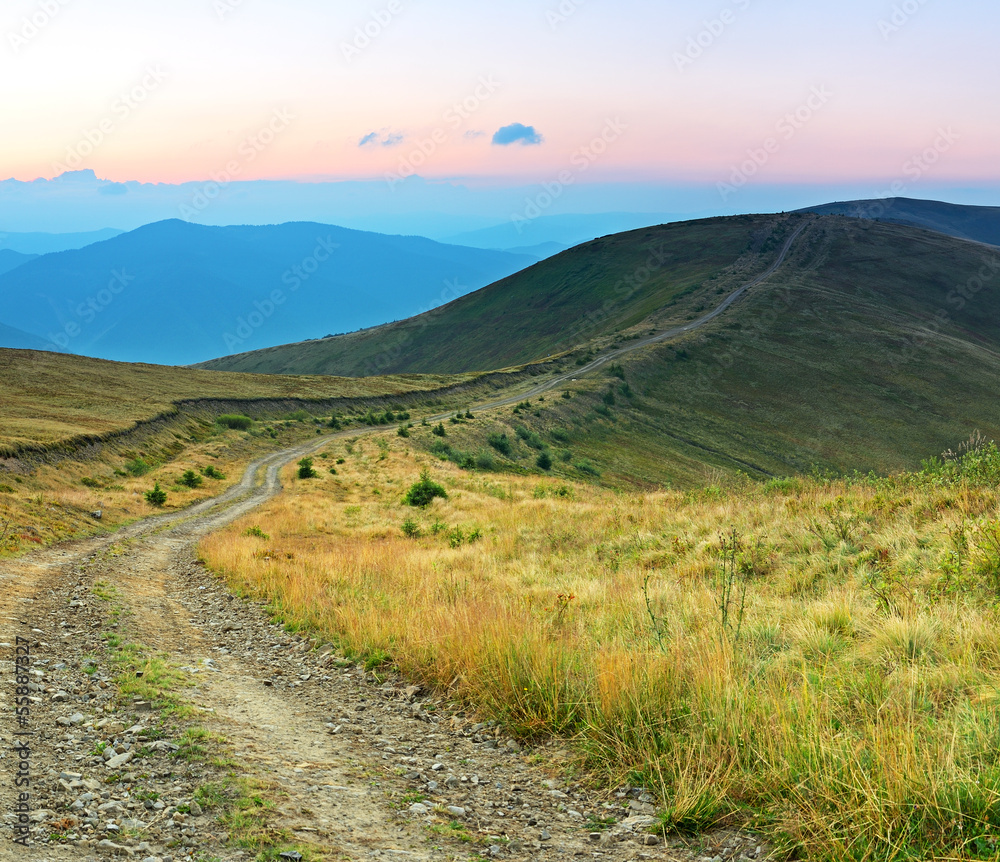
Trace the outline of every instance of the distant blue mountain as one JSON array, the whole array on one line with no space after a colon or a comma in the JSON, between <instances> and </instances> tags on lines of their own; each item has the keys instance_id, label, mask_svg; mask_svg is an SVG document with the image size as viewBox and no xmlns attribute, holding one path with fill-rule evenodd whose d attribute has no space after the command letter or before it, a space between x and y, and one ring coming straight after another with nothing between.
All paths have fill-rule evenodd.
<instances>
[{"instance_id":1,"label":"distant blue mountain","mask_svg":"<svg viewBox=\"0 0 1000 862\"><path fill-rule=\"evenodd\" d=\"M30 233L0 232L0 250L8 250L29 255L40 255L55 252L76 249L120 235L123 232L112 228L81 233Z\"/></svg>"},{"instance_id":2,"label":"distant blue mountain","mask_svg":"<svg viewBox=\"0 0 1000 862\"><path fill-rule=\"evenodd\" d=\"M412 316L494 282L537 262L533 257L442 244L419 237L387 236L309 222L264 226L208 227L169 219L80 249L44 255L0 276L0 321L56 345L65 351L114 360L186 365L213 357L360 329Z\"/></svg>"},{"instance_id":3,"label":"distant blue mountain","mask_svg":"<svg viewBox=\"0 0 1000 862\"><path fill-rule=\"evenodd\" d=\"M31 260L35 259L39 255L33 254L23 254L19 252L0 248L0 275L14 269Z\"/></svg>"},{"instance_id":4,"label":"distant blue mountain","mask_svg":"<svg viewBox=\"0 0 1000 862\"><path fill-rule=\"evenodd\" d=\"M643 213L610 212L590 214L569 214L532 217L515 216L502 223L486 228L455 234L447 237L446 241L471 247L510 250L536 246L547 247L552 254L552 244L558 244L563 250L602 236L679 220L684 216L667 213Z\"/></svg>"}]
</instances>

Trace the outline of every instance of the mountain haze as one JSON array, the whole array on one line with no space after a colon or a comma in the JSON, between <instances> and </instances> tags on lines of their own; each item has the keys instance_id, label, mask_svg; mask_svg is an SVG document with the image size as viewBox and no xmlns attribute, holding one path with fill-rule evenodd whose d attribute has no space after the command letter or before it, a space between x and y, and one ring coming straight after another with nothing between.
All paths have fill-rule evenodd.
<instances>
[{"instance_id":1,"label":"mountain haze","mask_svg":"<svg viewBox=\"0 0 1000 862\"><path fill-rule=\"evenodd\" d=\"M216 228L173 220L156 223L79 250L46 255L0 276L0 319L9 326L35 334L65 350L108 359L185 365L226 352L351 330L409 316L501 278L535 262L534 258L440 244L420 237L384 236L313 223Z\"/></svg>"}]
</instances>

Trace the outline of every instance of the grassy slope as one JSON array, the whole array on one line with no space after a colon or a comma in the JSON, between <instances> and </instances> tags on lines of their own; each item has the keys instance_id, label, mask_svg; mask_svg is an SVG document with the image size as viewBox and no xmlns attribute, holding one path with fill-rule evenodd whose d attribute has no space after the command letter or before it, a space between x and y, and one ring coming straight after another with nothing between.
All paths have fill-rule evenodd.
<instances>
[{"instance_id":1,"label":"grassy slope","mask_svg":"<svg viewBox=\"0 0 1000 862\"><path fill-rule=\"evenodd\" d=\"M532 361L607 334L629 329L656 312L666 311L677 319L688 319L701 298L738 285L739 277L765 268L777 238L765 244L778 220L767 215L677 223L597 239L539 263L525 271L416 318L335 338L289 345L217 360L200 367L246 372L366 375L397 372L455 372L493 369ZM787 228L781 224L778 236Z\"/></svg>"},{"instance_id":2,"label":"grassy slope","mask_svg":"<svg viewBox=\"0 0 1000 862\"><path fill-rule=\"evenodd\" d=\"M125 428L168 410L174 402L186 399L213 398L257 399L278 398L326 398L394 394L446 385L450 380L440 377L390 377L370 380L244 375L210 372L160 366L116 363L62 354L0 349L0 450L28 443L48 443L83 434L100 434Z\"/></svg>"},{"instance_id":3,"label":"grassy slope","mask_svg":"<svg viewBox=\"0 0 1000 862\"><path fill-rule=\"evenodd\" d=\"M832 203L811 208L807 211L827 215L838 215L874 219L925 228L952 236L1000 246L1000 208L994 207L956 205L942 202L901 198L888 198Z\"/></svg>"},{"instance_id":4,"label":"grassy slope","mask_svg":"<svg viewBox=\"0 0 1000 862\"><path fill-rule=\"evenodd\" d=\"M556 392L515 417L509 409L495 412L495 423L471 423L448 431L454 448L474 452L484 447L487 431L511 430L519 423L539 433L555 452L566 447L573 453L570 465L556 459L555 474L582 477L571 464L585 457L597 463L607 484L672 483L687 486L713 481L713 469L785 476L812 468L886 471L918 466L921 460L958 444L977 429L1000 438L1000 408L994 395L1000 376L1000 270L960 309L948 299L953 290L975 277L992 255L989 250L924 231L846 219L826 219L803 234L784 268L715 322L680 341L639 351L620 363L633 397L622 395L623 381L607 372L583 378L565 388L576 396L566 401ZM536 453L520 445L514 463L530 468ZM568 443L552 438L551 430L569 429ZM607 408L602 399L612 390L616 404Z\"/></svg>"},{"instance_id":5,"label":"grassy slope","mask_svg":"<svg viewBox=\"0 0 1000 862\"><path fill-rule=\"evenodd\" d=\"M1000 777L996 754L1000 652L997 605L1000 565L1000 458L994 450L982 469L850 482L788 480L721 491L625 493L534 477L483 477L431 462L392 434L384 439L332 444L324 464L343 457L336 474L300 482L287 475L288 493L201 543L203 556L240 591L269 601L277 616L373 661L390 661L416 680L465 701L482 714L528 735L564 734L610 785L643 783L658 790L667 827L696 831L722 822L750 824L804 859L849 860L997 859ZM403 492L426 465L449 493L424 512L402 505ZM721 611L726 583L733 586L725 625Z\"/></svg>"}]
</instances>

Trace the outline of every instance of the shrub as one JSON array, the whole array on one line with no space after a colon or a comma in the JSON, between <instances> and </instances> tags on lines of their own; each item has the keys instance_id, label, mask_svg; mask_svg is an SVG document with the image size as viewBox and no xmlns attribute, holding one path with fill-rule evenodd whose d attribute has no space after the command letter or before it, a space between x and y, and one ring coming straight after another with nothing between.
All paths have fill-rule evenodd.
<instances>
[{"instance_id":1,"label":"shrub","mask_svg":"<svg viewBox=\"0 0 1000 862\"><path fill-rule=\"evenodd\" d=\"M193 470L189 470L184 473L179 481L181 485L194 489L202 485L203 481L201 477Z\"/></svg>"},{"instance_id":2,"label":"shrub","mask_svg":"<svg viewBox=\"0 0 1000 862\"><path fill-rule=\"evenodd\" d=\"M448 496L444 488L431 479L427 470L421 473L420 480L411 486L404 498L403 503L414 507L424 508L430 505L437 496L447 500Z\"/></svg>"},{"instance_id":3,"label":"shrub","mask_svg":"<svg viewBox=\"0 0 1000 862\"><path fill-rule=\"evenodd\" d=\"M337 430L341 429L342 425L341 421L337 415L333 415L327 424L331 428Z\"/></svg>"},{"instance_id":4,"label":"shrub","mask_svg":"<svg viewBox=\"0 0 1000 862\"><path fill-rule=\"evenodd\" d=\"M471 411L467 409L466 413L464 418L468 420L472 420L475 418Z\"/></svg>"},{"instance_id":5,"label":"shrub","mask_svg":"<svg viewBox=\"0 0 1000 862\"><path fill-rule=\"evenodd\" d=\"M522 425L515 426L515 433L519 439L526 441L529 439L530 433L526 427Z\"/></svg>"},{"instance_id":6,"label":"shrub","mask_svg":"<svg viewBox=\"0 0 1000 862\"><path fill-rule=\"evenodd\" d=\"M487 439L488 444L502 455L510 457L512 451L512 447L511 442L506 433L491 433Z\"/></svg>"},{"instance_id":7,"label":"shrub","mask_svg":"<svg viewBox=\"0 0 1000 862\"><path fill-rule=\"evenodd\" d=\"M332 475L338 475L338 470L334 467L330 467L328 472Z\"/></svg>"},{"instance_id":8,"label":"shrub","mask_svg":"<svg viewBox=\"0 0 1000 862\"><path fill-rule=\"evenodd\" d=\"M162 490L157 482L152 490L147 491L145 494L146 501L152 506L159 507L163 506L167 500L167 494Z\"/></svg>"},{"instance_id":9,"label":"shrub","mask_svg":"<svg viewBox=\"0 0 1000 862\"><path fill-rule=\"evenodd\" d=\"M217 424L233 430L249 430L253 424L253 420L249 417L244 415L226 414L219 416L216 420Z\"/></svg>"},{"instance_id":10,"label":"shrub","mask_svg":"<svg viewBox=\"0 0 1000 862\"><path fill-rule=\"evenodd\" d=\"M597 476L601 475L600 470L588 459L584 458L576 462L573 466L579 471L589 475Z\"/></svg>"},{"instance_id":11,"label":"shrub","mask_svg":"<svg viewBox=\"0 0 1000 862\"><path fill-rule=\"evenodd\" d=\"M305 422L312 418L310 413L303 409L299 409L288 414L285 418L290 421Z\"/></svg>"},{"instance_id":12,"label":"shrub","mask_svg":"<svg viewBox=\"0 0 1000 862\"><path fill-rule=\"evenodd\" d=\"M318 474L313 467L313 459L308 457L301 459L298 463L298 479L310 479L317 478Z\"/></svg>"},{"instance_id":13,"label":"shrub","mask_svg":"<svg viewBox=\"0 0 1000 862\"><path fill-rule=\"evenodd\" d=\"M87 487L92 488L101 488L101 483L91 477L85 477L81 479L81 484Z\"/></svg>"},{"instance_id":14,"label":"shrub","mask_svg":"<svg viewBox=\"0 0 1000 862\"><path fill-rule=\"evenodd\" d=\"M135 477L140 477L145 475L153 468L139 456L125 465L125 471Z\"/></svg>"},{"instance_id":15,"label":"shrub","mask_svg":"<svg viewBox=\"0 0 1000 862\"><path fill-rule=\"evenodd\" d=\"M447 436L447 434L443 423L440 423L432 429L432 433L436 436L443 437Z\"/></svg>"},{"instance_id":16,"label":"shrub","mask_svg":"<svg viewBox=\"0 0 1000 862\"><path fill-rule=\"evenodd\" d=\"M409 538L419 538L421 534L418 524L411 518L407 518L403 523L401 529L404 535Z\"/></svg>"},{"instance_id":17,"label":"shrub","mask_svg":"<svg viewBox=\"0 0 1000 862\"><path fill-rule=\"evenodd\" d=\"M553 464L553 461L548 451L544 450L540 452L535 464L541 469L546 471L550 470Z\"/></svg>"},{"instance_id":18,"label":"shrub","mask_svg":"<svg viewBox=\"0 0 1000 862\"><path fill-rule=\"evenodd\" d=\"M480 469L487 470L491 470L495 469L495 459L492 453L488 450L481 450L476 457L476 466Z\"/></svg>"},{"instance_id":19,"label":"shrub","mask_svg":"<svg viewBox=\"0 0 1000 862\"><path fill-rule=\"evenodd\" d=\"M569 463L572 459L572 454L571 450L567 449L561 449L558 454L561 461Z\"/></svg>"},{"instance_id":20,"label":"shrub","mask_svg":"<svg viewBox=\"0 0 1000 862\"><path fill-rule=\"evenodd\" d=\"M410 436L409 425L400 425L397 430L397 435L402 438L409 438Z\"/></svg>"},{"instance_id":21,"label":"shrub","mask_svg":"<svg viewBox=\"0 0 1000 862\"><path fill-rule=\"evenodd\" d=\"M613 391L609 390L603 397L603 403L610 407L615 405L616 401Z\"/></svg>"},{"instance_id":22,"label":"shrub","mask_svg":"<svg viewBox=\"0 0 1000 862\"><path fill-rule=\"evenodd\" d=\"M555 441L563 443L569 442L570 438L570 434L568 430L561 428L555 428L550 431L551 436Z\"/></svg>"},{"instance_id":23,"label":"shrub","mask_svg":"<svg viewBox=\"0 0 1000 862\"><path fill-rule=\"evenodd\" d=\"M532 431L529 434L525 442L529 447L540 451L545 445L542 439L537 433Z\"/></svg>"},{"instance_id":24,"label":"shrub","mask_svg":"<svg viewBox=\"0 0 1000 862\"><path fill-rule=\"evenodd\" d=\"M567 400L572 398L572 394L568 391L563 391L561 395L562 398L567 399Z\"/></svg>"},{"instance_id":25,"label":"shrub","mask_svg":"<svg viewBox=\"0 0 1000 862\"><path fill-rule=\"evenodd\" d=\"M248 537L254 537L266 540L270 538L268 534L263 531L259 526L254 526L247 529L244 535Z\"/></svg>"},{"instance_id":26,"label":"shrub","mask_svg":"<svg viewBox=\"0 0 1000 862\"><path fill-rule=\"evenodd\" d=\"M212 465L205 467L202 471L202 473L205 477L216 480L225 480L225 475Z\"/></svg>"}]
</instances>

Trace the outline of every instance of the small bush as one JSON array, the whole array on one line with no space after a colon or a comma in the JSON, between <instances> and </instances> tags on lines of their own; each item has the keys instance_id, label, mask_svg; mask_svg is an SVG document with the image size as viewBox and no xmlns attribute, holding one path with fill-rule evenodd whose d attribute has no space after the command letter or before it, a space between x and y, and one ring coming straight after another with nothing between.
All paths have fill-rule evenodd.
<instances>
[{"instance_id":1,"label":"small bush","mask_svg":"<svg viewBox=\"0 0 1000 862\"><path fill-rule=\"evenodd\" d=\"M147 491L145 494L146 501L151 505L157 507L161 507L167 502L167 494L162 490L157 482L152 490Z\"/></svg>"},{"instance_id":2,"label":"small bush","mask_svg":"<svg viewBox=\"0 0 1000 862\"><path fill-rule=\"evenodd\" d=\"M245 431L251 428L254 420L249 417L244 415L227 414L219 416L216 420L217 424L233 430L241 430Z\"/></svg>"},{"instance_id":3,"label":"small bush","mask_svg":"<svg viewBox=\"0 0 1000 862\"><path fill-rule=\"evenodd\" d=\"M447 436L447 433L443 423L440 423L432 429L432 433L436 436L443 437Z\"/></svg>"},{"instance_id":4,"label":"small bush","mask_svg":"<svg viewBox=\"0 0 1000 862\"><path fill-rule=\"evenodd\" d=\"M472 410L467 410L465 414L464 418L468 420L472 420L475 418L471 411Z\"/></svg>"},{"instance_id":5,"label":"small bush","mask_svg":"<svg viewBox=\"0 0 1000 862\"><path fill-rule=\"evenodd\" d=\"M125 464L125 471L135 477L140 477L145 475L151 471L152 467L144 460L140 456Z\"/></svg>"},{"instance_id":6,"label":"small bush","mask_svg":"<svg viewBox=\"0 0 1000 862\"><path fill-rule=\"evenodd\" d=\"M476 456L476 467L483 470L495 470L495 459L492 453L487 450L481 450Z\"/></svg>"},{"instance_id":7,"label":"small bush","mask_svg":"<svg viewBox=\"0 0 1000 862\"><path fill-rule=\"evenodd\" d=\"M81 484L89 488L101 488L101 483L91 477L85 477L81 479Z\"/></svg>"},{"instance_id":8,"label":"small bush","mask_svg":"<svg viewBox=\"0 0 1000 862\"><path fill-rule=\"evenodd\" d=\"M304 409L300 409L290 413L285 417L287 420L299 422L306 422L312 418L310 413Z\"/></svg>"},{"instance_id":9,"label":"small bush","mask_svg":"<svg viewBox=\"0 0 1000 862\"><path fill-rule=\"evenodd\" d=\"M604 404L610 407L616 405L616 400L613 391L609 390L602 398Z\"/></svg>"},{"instance_id":10,"label":"small bush","mask_svg":"<svg viewBox=\"0 0 1000 862\"><path fill-rule=\"evenodd\" d=\"M298 463L298 479L310 479L317 478L318 474L313 467L313 459L308 457L301 459Z\"/></svg>"},{"instance_id":11,"label":"small bush","mask_svg":"<svg viewBox=\"0 0 1000 862\"><path fill-rule=\"evenodd\" d=\"M561 395L562 398L567 399L567 400L572 398L572 394L568 391L563 391Z\"/></svg>"},{"instance_id":12,"label":"small bush","mask_svg":"<svg viewBox=\"0 0 1000 862\"><path fill-rule=\"evenodd\" d=\"M332 475L338 475L338 470L334 467L330 467L328 472Z\"/></svg>"},{"instance_id":13,"label":"small bush","mask_svg":"<svg viewBox=\"0 0 1000 862\"><path fill-rule=\"evenodd\" d=\"M397 435L402 438L410 438L410 425L400 425L397 430Z\"/></svg>"},{"instance_id":14,"label":"small bush","mask_svg":"<svg viewBox=\"0 0 1000 862\"><path fill-rule=\"evenodd\" d=\"M526 427L522 425L517 425L514 430L517 437L522 440L527 441L529 438L531 433Z\"/></svg>"},{"instance_id":15,"label":"small bush","mask_svg":"<svg viewBox=\"0 0 1000 862\"><path fill-rule=\"evenodd\" d=\"M436 497L447 499L448 495L444 488L431 479L427 470L423 470L419 479L408 491L403 500L404 504L420 508L424 508L430 505Z\"/></svg>"},{"instance_id":16,"label":"small bush","mask_svg":"<svg viewBox=\"0 0 1000 862\"><path fill-rule=\"evenodd\" d=\"M338 416L333 415L327 424L329 427L335 430L338 430L342 428L342 423Z\"/></svg>"},{"instance_id":17,"label":"small bush","mask_svg":"<svg viewBox=\"0 0 1000 862\"><path fill-rule=\"evenodd\" d=\"M589 475L597 476L601 475L600 470L588 459L584 458L576 462L573 466L579 471Z\"/></svg>"},{"instance_id":18,"label":"small bush","mask_svg":"<svg viewBox=\"0 0 1000 862\"><path fill-rule=\"evenodd\" d=\"M182 476L179 481L180 484L193 489L202 485L203 481L201 477L192 470L187 470Z\"/></svg>"},{"instance_id":19,"label":"small bush","mask_svg":"<svg viewBox=\"0 0 1000 862\"><path fill-rule=\"evenodd\" d=\"M225 475L212 465L205 467L202 471L202 475L213 480L225 480Z\"/></svg>"},{"instance_id":20,"label":"small bush","mask_svg":"<svg viewBox=\"0 0 1000 862\"><path fill-rule=\"evenodd\" d=\"M493 433L488 436L487 441L489 445L501 454L509 457L512 452L512 447L511 442L506 433Z\"/></svg>"},{"instance_id":21,"label":"small bush","mask_svg":"<svg viewBox=\"0 0 1000 862\"><path fill-rule=\"evenodd\" d=\"M548 451L543 450L540 453L536 461L536 465L541 469L546 471L550 470L553 464L553 461Z\"/></svg>"},{"instance_id":22,"label":"small bush","mask_svg":"<svg viewBox=\"0 0 1000 862\"><path fill-rule=\"evenodd\" d=\"M421 534L421 531L417 523L411 518L407 518L403 523L401 529L404 535L408 538L419 538Z\"/></svg>"},{"instance_id":23,"label":"small bush","mask_svg":"<svg viewBox=\"0 0 1000 862\"><path fill-rule=\"evenodd\" d=\"M551 437L557 442L566 443L570 441L570 435L569 431L563 428L553 428L550 433Z\"/></svg>"},{"instance_id":24,"label":"small bush","mask_svg":"<svg viewBox=\"0 0 1000 862\"><path fill-rule=\"evenodd\" d=\"M258 526L254 526L249 528L245 531L244 535L248 537L254 537L267 540L271 537Z\"/></svg>"}]
</instances>

